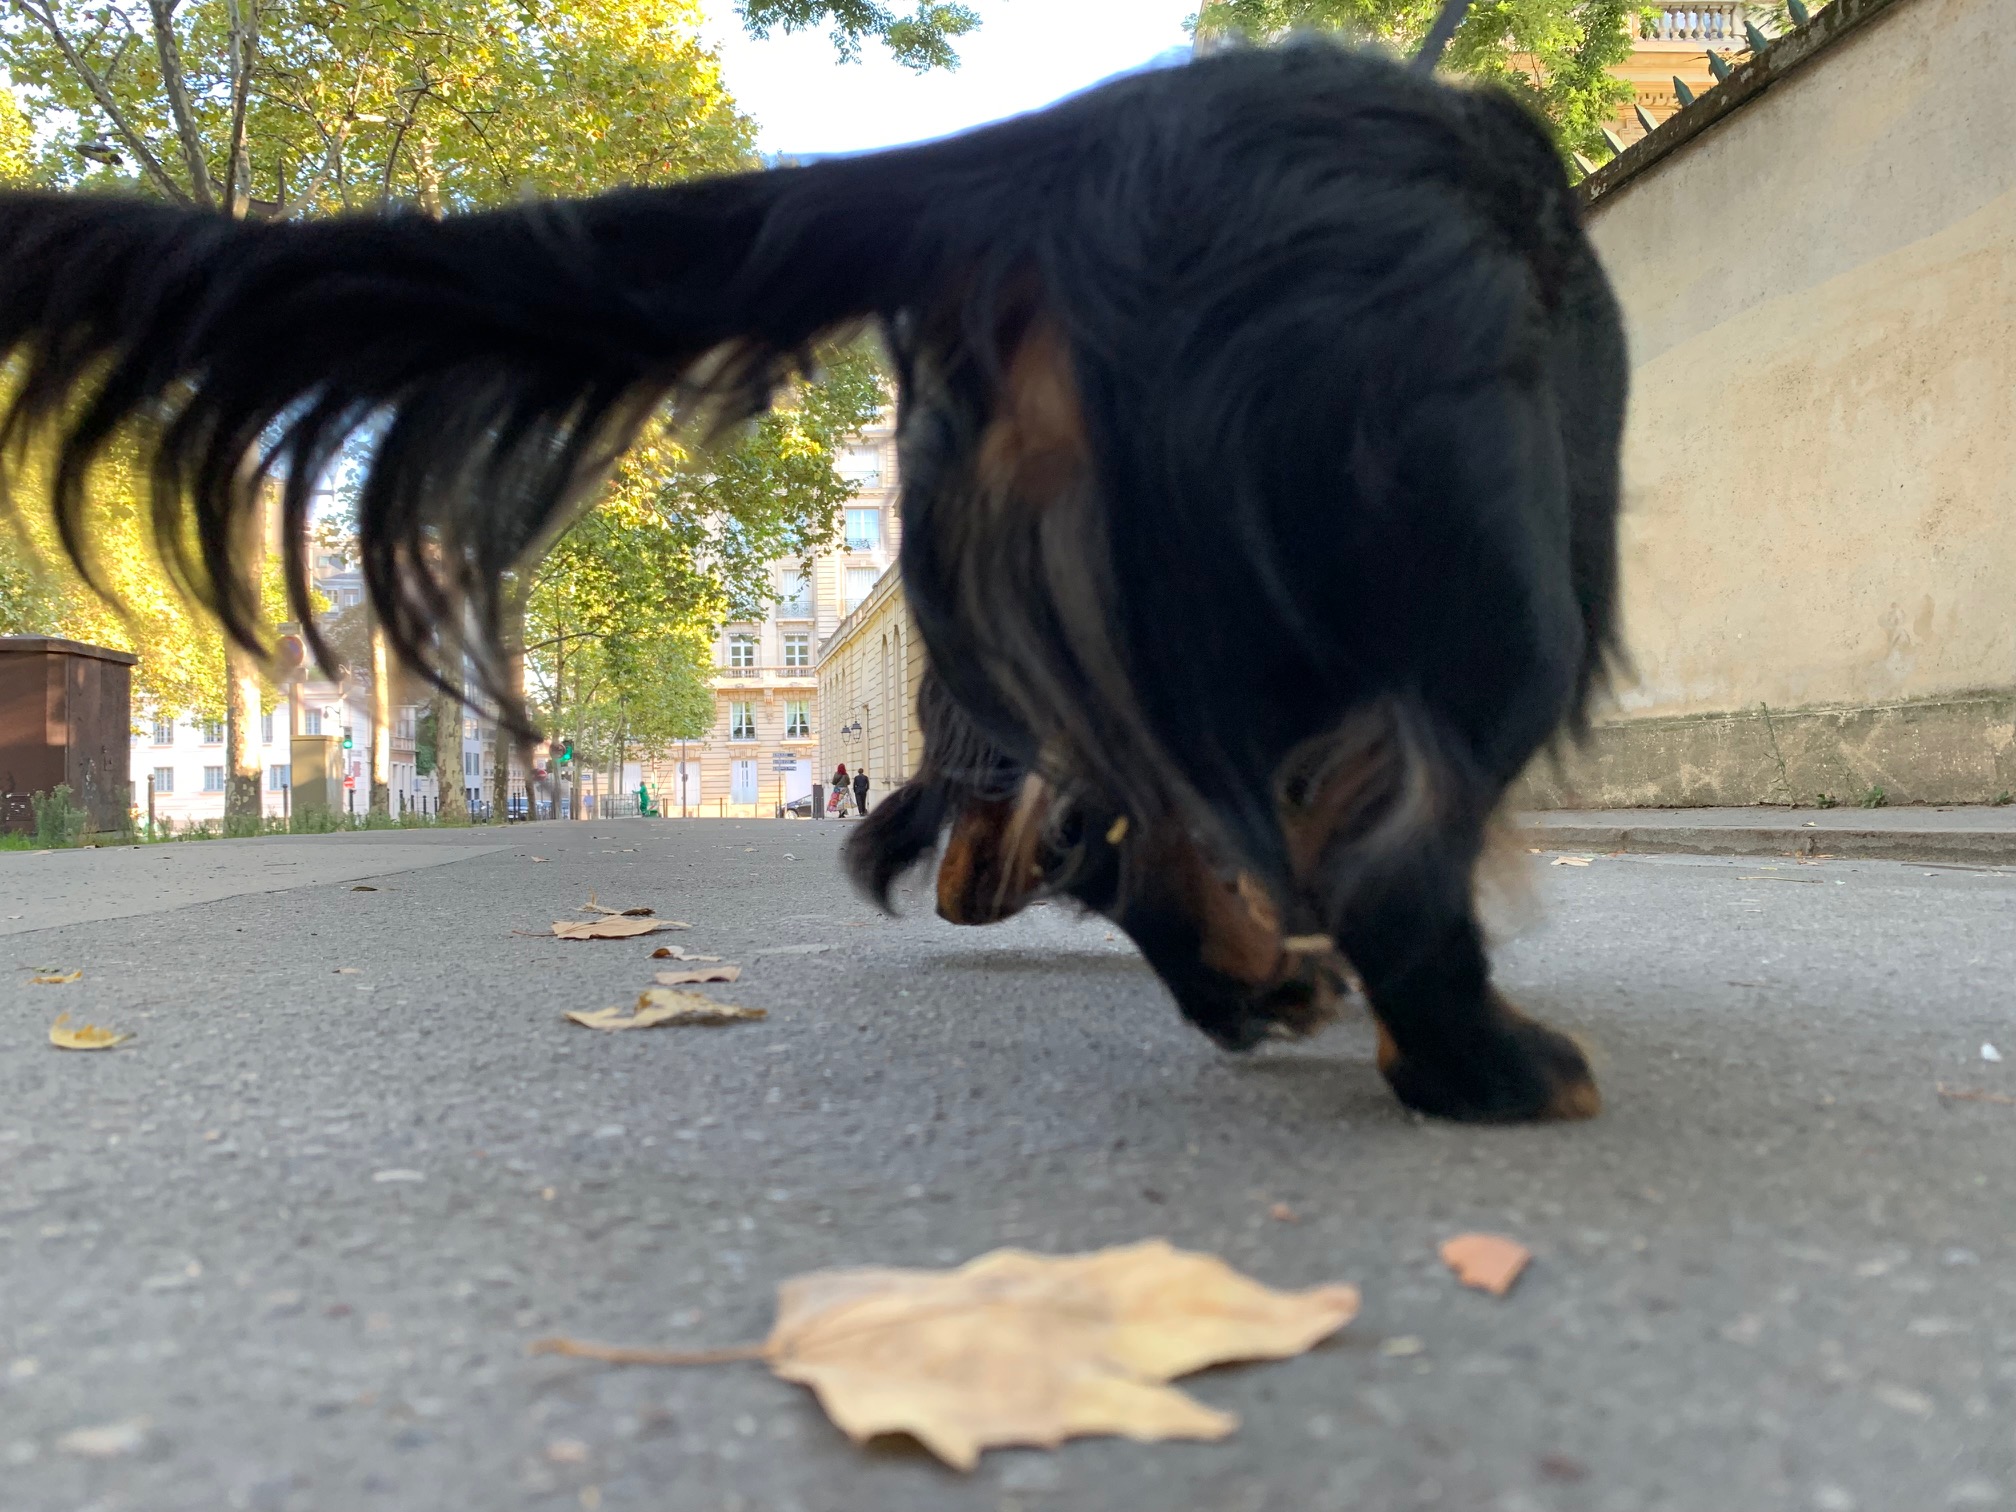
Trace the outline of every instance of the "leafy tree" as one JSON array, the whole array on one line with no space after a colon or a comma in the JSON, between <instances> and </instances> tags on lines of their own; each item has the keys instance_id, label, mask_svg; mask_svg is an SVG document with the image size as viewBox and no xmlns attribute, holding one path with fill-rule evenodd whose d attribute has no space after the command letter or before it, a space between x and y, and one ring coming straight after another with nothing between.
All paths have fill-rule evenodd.
<instances>
[{"instance_id":1,"label":"leafy tree","mask_svg":"<svg viewBox=\"0 0 2016 1512\"><path fill-rule=\"evenodd\" d=\"M912 15L901 16L875 0L741 0L739 11L750 33L762 39L775 27L788 33L810 29L827 22L839 56L846 61L858 58L864 38L879 37L898 61L918 72L935 67L955 68L959 60L950 43L980 26L980 16L964 4L920 0Z\"/></svg>"},{"instance_id":2,"label":"leafy tree","mask_svg":"<svg viewBox=\"0 0 2016 1512\"><path fill-rule=\"evenodd\" d=\"M836 541L840 508L854 491L833 469L844 441L879 416L887 397L873 350L858 344L828 353L822 377L749 424L730 442L696 454L662 431L627 456L605 501L576 524L532 572L525 596L524 648L534 701L550 731L606 757L608 731L621 731L620 746L652 749L706 732L714 704L706 686L712 628L727 619L759 616L778 595L771 573L776 558L813 554Z\"/></svg>"},{"instance_id":3,"label":"leafy tree","mask_svg":"<svg viewBox=\"0 0 2016 1512\"><path fill-rule=\"evenodd\" d=\"M1637 0L1475 0L1442 59L1444 69L1501 84L1552 121L1563 149L1601 157L1609 155L1601 130L1631 97L1631 87L1609 71L1629 57L1639 25L1657 10ZM1442 6L1442 0L1204 0L1194 24L1199 43L1239 37L1263 40L1299 30L1333 31L1380 42L1407 53L1419 45Z\"/></svg>"},{"instance_id":4,"label":"leafy tree","mask_svg":"<svg viewBox=\"0 0 2016 1512\"><path fill-rule=\"evenodd\" d=\"M217 627L178 593L157 557L141 487L129 459L116 454L99 466L91 483L99 503L88 543L100 582L120 606L97 594L67 563L58 546L55 525L44 511L11 510L0 533L0 633L58 636L143 654L133 670L136 703L167 718L184 713L213 720L224 715L224 648ZM43 496L30 478L22 497Z\"/></svg>"}]
</instances>

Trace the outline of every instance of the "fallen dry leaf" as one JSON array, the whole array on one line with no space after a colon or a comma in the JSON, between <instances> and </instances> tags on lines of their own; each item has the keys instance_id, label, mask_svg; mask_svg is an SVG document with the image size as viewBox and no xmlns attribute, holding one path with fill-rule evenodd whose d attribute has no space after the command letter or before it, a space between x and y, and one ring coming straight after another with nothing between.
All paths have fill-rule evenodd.
<instances>
[{"instance_id":1,"label":"fallen dry leaf","mask_svg":"<svg viewBox=\"0 0 2016 1512\"><path fill-rule=\"evenodd\" d=\"M1440 1255L1462 1283L1500 1297L1506 1295L1530 1261L1531 1253L1525 1246L1507 1237L1482 1233L1467 1233L1448 1240L1441 1246Z\"/></svg>"},{"instance_id":2,"label":"fallen dry leaf","mask_svg":"<svg viewBox=\"0 0 2016 1512\"><path fill-rule=\"evenodd\" d=\"M689 970L656 972L653 981L659 985L672 986L695 983L718 982L732 983L740 979L741 969L738 965L722 965L718 966L704 966Z\"/></svg>"},{"instance_id":3,"label":"fallen dry leaf","mask_svg":"<svg viewBox=\"0 0 2016 1512\"><path fill-rule=\"evenodd\" d=\"M614 1349L563 1339L538 1340L533 1350L627 1363L694 1364L759 1357L780 1377L810 1386L833 1421L857 1443L885 1433L909 1432L949 1465L971 1471L984 1448L1009 1445L1055 1446L1071 1436L1117 1434L1139 1441L1224 1438L1239 1422L1163 1383L1212 1364L1298 1355L1354 1318L1360 1301L1356 1287L1335 1284L1300 1292L1279 1292L1243 1276L1215 1256L1180 1251L1159 1239L1078 1256L1047 1257L1013 1249L994 1251L952 1272L879 1268L812 1273L783 1283L775 1326L764 1346L694 1354Z\"/></svg>"},{"instance_id":4,"label":"fallen dry leaf","mask_svg":"<svg viewBox=\"0 0 2016 1512\"><path fill-rule=\"evenodd\" d=\"M335 974L362 974L362 968L346 967L334 969Z\"/></svg>"},{"instance_id":5,"label":"fallen dry leaf","mask_svg":"<svg viewBox=\"0 0 2016 1512\"><path fill-rule=\"evenodd\" d=\"M83 973L80 968L66 973L54 973L37 975L31 978L31 982L36 984L55 985L69 984L82 978Z\"/></svg>"},{"instance_id":6,"label":"fallen dry leaf","mask_svg":"<svg viewBox=\"0 0 2016 1512\"><path fill-rule=\"evenodd\" d=\"M1943 1099L1992 1103L2006 1105L2016 1105L2016 1096L1986 1090L1951 1087L1942 1082L1935 1084L1936 1094Z\"/></svg>"},{"instance_id":7,"label":"fallen dry leaf","mask_svg":"<svg viewBox=\"0 0 2016 1512\"><path fill-rule=\"evenodd\" d=\"M1299 1216L1290 1205L1284 1202L1276 1202L1269 1208L1269 1215L1275 1222L1296 1223L1300 1221Z\"/></svg>"},{"instance_id":8,"label":"fallen dry leaf","mask_svg":"<svg viewBox=\"0 0 2016 1512\"><path fill-rule=\"evenodd\" d=\"M612 939L629 938L663 930L679 930L691 927L685 922L613 915L606 915L590 920L556 921L552 926L552 934L563 939Z\"/></svg>"},{"instance_id":9,"label":"fallen dry leaf","mask_svg":"<svg viewBox=\"0 0 2016 1512\"><path fill-rule=\"evenodd\" d=\"M1592 858L1577 856L1557 856L1552 860L1551 865L1557 866L1588 867L1591 863Z\"/></svg>"},{"instance_id":10,"label":"fallen dry leaf","mask_svg":"<svg viewBox=\"0 0 2016 1512\"><path fill-rule=\"evenodd\" d=\"M655 909L648 906L638 906L626 908L612 908L600 904L596 894L591 891L587 903L582 906L582 910L612 916L648 917L655 913Z\"/></svg>"},{"instance_id":11,"label":"fallen dry leaf","mask_svg":"<svg viewBox=\"0 0 2016 1512\"><path fill-rule=\"evenodd\" d=\"M548 858L534 855L529 857L529 860L535 863L544 863L548 861Z\"/></svg>"},{"instance_id":12,"label":"fallen dry leaf","mask_svg":"<svg viewBox=\"0 0 2016 1512\"><path fill-rule=\"evenodd\" d=\"M676 945L663 945L652 952L653 959L671 959L692 962L720 962L721 956L691 953Z\"/></svg>"},{"instance_id":13,"label":"fallen dry leaf","mask_svg":"<svg viewBox=\"0 0 2016 1512\"><path fill-rule=\"evenodd\" d=\"M369 885L355 885L349 890L360 892L374 892L379 890L377 887Z\"/></svg>"},{"instance_id":14,"label":"fallen dry leaf","mask_svg":"<svg viewBox=\"0 0 2016 1512\"><path fill-rule=\"evenodd\" d=\"M618 1007L566 1013L567 1019L593 1029L614 1031L676 1025L713 1027L739 1021L766 1019L768 1010L721 1003L695 993L655 987L644 990L631 1010Z\"/></svg>"},{"instance_id":15,"label":"fallen dry leaf","mask_svg":"<svg viewBox=\"0 0 2016 1512\"><path fill-rule=\"evenodd\" d=\"M130 1034L112 1031L88 1024L73 1028L69 1026L70 1015L66 1010L51 1024L48 1034L50 1043L55 1047L71 1050L102 1050L109 1049L131 1038Z\"/></svg>"}]
</instances>

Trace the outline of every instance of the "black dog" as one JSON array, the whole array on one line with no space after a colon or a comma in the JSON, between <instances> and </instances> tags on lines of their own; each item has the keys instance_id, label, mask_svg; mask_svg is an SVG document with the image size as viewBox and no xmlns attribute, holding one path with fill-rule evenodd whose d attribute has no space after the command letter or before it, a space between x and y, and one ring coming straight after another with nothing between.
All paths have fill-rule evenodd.
<instances>
[{"instance_id":1,"label":"black dog","mask_svg":"<svg viewBox=\"0 0 2016 1512\"><path fill-rule=\"evenodd\" d=\"M817 337L866 319L883 329L901 379L905 587L936 673L961 716L1070 811L1127 819L1118 847L1170 846L1245 880L1286 937L1329 935L1358 972L1383 1029L1381 1068L1410 1106L1459 1118L1587 1115L1598 1103L1580 1052L1494 995L1469 892L1487 818L1528 758L1582 711L1611 641L1617 453L1626 374L1618 318L1546 132L1504 96L1442 84L1378 56L1305 44L1231 53L1119 80L1044 112L927 146L720 180L455 219L369 219L254 227L137 202L35 195L0 196L0 346L17 360L4 440L60 439L54 496L72 554L87 557L84 489L91 458L136 429L159 489L158 521L184 580L248 644L260 634L240 547L259 483L250 455L284 477L297 613L307 586L300 543L311 491L345 438L368 421L380 432L361 506L363 572L394 647L424 664L440 624L472 624L485 693L524 725L494 652L509 568L553 536L642 421L668 398L716 426L761 409Z\"/></svg>"}]
</instances>

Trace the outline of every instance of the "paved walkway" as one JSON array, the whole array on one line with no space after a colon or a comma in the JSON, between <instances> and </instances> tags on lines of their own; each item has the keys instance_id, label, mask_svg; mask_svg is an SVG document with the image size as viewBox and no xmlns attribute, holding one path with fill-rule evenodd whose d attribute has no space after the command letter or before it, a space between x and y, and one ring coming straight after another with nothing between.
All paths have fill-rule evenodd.
<instances>
[{"instance_id":1,"label":"paved walkway","mask_svg":"<svg viewBox=\"0 0 2016 1512\"><path fill-rule=\"evenodd\" d=\"M1778 855L1835 857L1992 866L2016 865L2016 806L1986 806L1806 809L1764 807L1532 812L1518 817L1537 847L1558 850L1746 856Z\"/></svg>"},{"instance_id":2,"label":"paved walkway","mask_svg":"<svg viewBox=\"0 0 2016 1512\"><path fill-rule=\"evenodd\" d=\"M0 989L0 1508L13 1512L1237 1512L2012 1512L2016 1497L2016 876L1963 866L1599 854L1582 867L1526 857L1535 906L1497 957L1506 992L1592 1047L1607 1107L1589 1124L1491 1130L1425 1123L1399 1110L1375 1074L1373 1032L1358 1018L1311 1042L1227 1057L1184 1026L1136 954L1103 923L1048 906L993 930L950 929L916 896L890 921L858 902L837 874L844 824L626 821L398 836L188 845L188 854L0 855L10 913L82 879L147 911L18 933ZM802 1390L750 1363L692 1370L612 1368L525 1352L541 1334L688 1347L761 1338L783 1278L841 1264L949 1265L1004 1244L1068 1252L1155 1236L1218 1253L1271 1284L1358 1283L1362 1318L1300 1360L1204 1373L1185 1388L1242 1423L1219 1445L1079 1441L1054 1454L997 1451L963 1477L896 1443L855 1449ZM745 966L727 997L771 1016L725 1029L595 1035L562 1015L628 999L649 976L654 939L570 943L541 932L593 891L691 922L675 941ZM1435 1256L1440 1241L1468 1229L1514 1234L1537 1259L1507 1299L1461 1290ZM269 845L277 890L180 902L152 867L246 863ZM138 1034L115 1052L69 1055L45 1042L58 1010ZM29 967L84 972L67 986L33 984Z\"/></svg>"}]
</instances>

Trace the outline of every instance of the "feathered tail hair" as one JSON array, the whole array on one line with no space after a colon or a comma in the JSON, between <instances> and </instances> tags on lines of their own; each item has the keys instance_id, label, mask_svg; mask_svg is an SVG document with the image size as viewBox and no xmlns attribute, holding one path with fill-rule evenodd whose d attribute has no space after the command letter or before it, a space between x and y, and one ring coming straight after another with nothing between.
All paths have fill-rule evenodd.
<instances>
[{"instance_id":1,"label":"feathered tail hair","mask_svg":"<svg viewBox=\"0 0 2016 1512\"><path fill-rule=\"evenodd\" d=\"M468 621L481 691L521 736L531 728L496 655L508 573L565 527L589 489L665 400L717 427L762 409L821 334L888 308L916 219L898 180L882 173L863 183L844 161L449 219L359 217L296 225L235 224L212 215L110 197L0 194L0 343L12 396L0 416L0 482L16 487L29 451L53 444L51 499L64 549L94 583L86 494L93 463L122 436L136 434L148 463L153 530L172 576L246 648L263 650L263 628L243 549L267 480L281 482L289 603L314 642L304 541L313 492L350 436L370 425L377 440L360 499L362 566L370 597L396 655L447 687L436 631Z\"/></svg>"}]
</instances>

